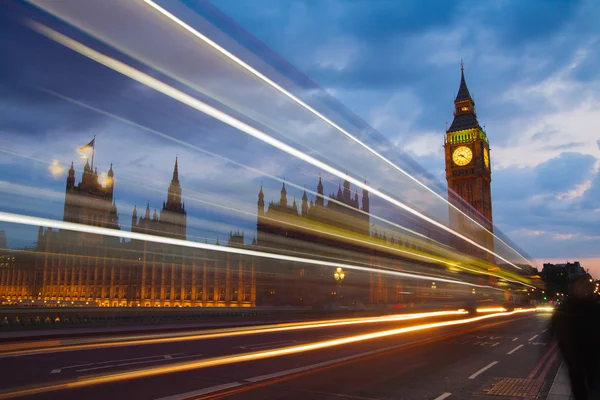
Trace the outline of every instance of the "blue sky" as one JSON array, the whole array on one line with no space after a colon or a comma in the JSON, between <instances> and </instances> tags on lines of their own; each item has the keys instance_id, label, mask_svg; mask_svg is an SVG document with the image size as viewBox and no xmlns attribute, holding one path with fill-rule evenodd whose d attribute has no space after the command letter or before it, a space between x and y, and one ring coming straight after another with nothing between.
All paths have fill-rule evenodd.
<instances>
[{"instance_id":1,"label":"blue sky","mask_svg":"<svg viewBox=\"0 0 600 400\"><path fill-rule=\"evenodd\" d=\"M485 124L492 148L493 179L492 183L494 223L533 256L542 260L562 260L587 259L586 268L600 268L600 177L598 173L600 150L600 30L600 5L594 1L508 1L488 2L466 1L447 2L441 1L263 1L259 8L254 1L223 1L213 2L242 25L340 100L437 176L443 180L443 134L446 121L451 122L453 100L459 85L460 59L464 60L467 83L475 99L480 123Z\"/></svg>"},{"instance_id":2,"label":"blue sky","mask_svg":"<svg viewBox=\"0 0 600 400\"><path fill-rule=\"evenodd\" d=\"M539 261L580 259L585 267L600 270L600 176L597 169L600 152L600 103L599 6L592 1L585 2L301 1L274 1L214 0L213 4L354 112L439 179L444 181L443 140L445 122L451 123L453 104L460 78L460 59L464 60L467 83L475 99L480 123L485 124L491 144L494 224ZM3 152L0 158L3 177L0 199L3 209L60 218L65 177L49 174L48 163L55 160L64 168L74 159L78 174L85 161L77 156L75 149L98 135L97 163L101 172L113 161L117 179L116 194L122 223L128 221L134 204L160 208L170 179L175 155L180 156L180 171L188 209L192 236L224 239L229 229L252 229L253 219L233 219L228 212L214 208L216 204L254 212L257 187L263 182L268 199L277 200L281 182L202 153L195 146L278 177L285 177L299 186L315 186L319 171L298 163L219 124L73 54L16 24L3 24L4 33L19 40L3 42L1 51L8 56L1 66L3 95L0 99L0 147L18 155ZM337 142L319 143L319 127L312 127L299 116L280 137L314 151L321 145L328 159L357 176L365 175L380 188L395 184L394 194L411 201L407 183L381 175L365 160L349 163L353 151L335 152ZM260 94L231 84L211 88L211 79L219 82L216 70L196 79L219 94L239 90L238 104L259 105ZM139 26L118 27L118 16L110 15L116 30L130 43L171 46L168 37L122 34L143 31ZM23 245L31 242L31 233L10 227L12 244ZM326 193L336 191L339 180L326 176ZM51 94L48 90L86 104L86 109ZM195 71L178 61L179 72L192 77ZM264 126L284 126L274 118L260 120ZM202 9L203 3L183 1L191 9ZM301 198L302 189L292 189L291 197ZM178 48L167 56L176 59ZM180 43L182 55L188 50ZM167 133L168 139L154 132Z\"/></svg>"}]
</instances>

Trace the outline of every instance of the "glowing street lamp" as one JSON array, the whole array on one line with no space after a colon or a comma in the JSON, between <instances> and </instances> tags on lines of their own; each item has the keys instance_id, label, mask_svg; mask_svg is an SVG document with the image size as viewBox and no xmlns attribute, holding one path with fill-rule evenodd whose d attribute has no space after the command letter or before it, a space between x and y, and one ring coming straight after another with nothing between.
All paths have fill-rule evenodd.
<instances>
[{"instance_id":1,"label":"glowing street lamp","mask_svg":"<svg viewBox=\"0 0 600 400\"><path fill-rule=\"evenodd\" d=\"M339 282L341 284L345 277L345 274L342 268L341 267L337 267L335 272L334 275L335 280Z\"/></svg>"}]
</instances>

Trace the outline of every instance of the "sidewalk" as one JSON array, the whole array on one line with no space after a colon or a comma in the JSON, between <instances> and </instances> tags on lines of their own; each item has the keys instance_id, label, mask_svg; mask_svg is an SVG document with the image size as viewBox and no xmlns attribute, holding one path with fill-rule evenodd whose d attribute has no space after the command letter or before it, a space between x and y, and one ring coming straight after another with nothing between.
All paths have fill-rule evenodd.
<instances>
[{"instance_id":1,"label":"sidewalk","mask_svg":"<svg viewBox=\"0 0 600 400\"><path fill-rule=\"evenodd\" d=\"M562 363L558 370L551 388L546 400L569 400L574 398L571 394L571 389L569 379L567 374L566 367L564 363Z\"/></svg>"}]
</instances>

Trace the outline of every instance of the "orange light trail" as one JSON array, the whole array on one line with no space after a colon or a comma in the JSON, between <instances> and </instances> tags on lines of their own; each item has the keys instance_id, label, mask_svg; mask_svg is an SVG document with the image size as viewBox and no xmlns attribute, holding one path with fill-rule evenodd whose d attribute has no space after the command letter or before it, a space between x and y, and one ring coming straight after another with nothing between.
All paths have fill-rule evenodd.
<instances>
[{"instance_id":1,"label":"orange light trail","mask_svg":"<svg viewBox=\"0 0 600 400\"><path fill-rule=\"evenodd\" d=\"M482 308L478 308L475 310L479 313L488 313L499 312L503 312L507 311L505 308L501 307L486 307Z\"/></svg>"},{"instance_id":2,"label":"orange light trail","mask_svg":"<svg viewBox=\"0 0 600 400\"><path fill-rule=\"evenodd\" d=\"M0 400L4 399L28 396L59 390L80 388L100 384L104 384L134 379L146 378L159 375L193 370L244 362L290 355L376 339L384 338L411 332L421 331L443 327L466 324L497 317L533 311L533 309L496 314L492 314L466 319L438 322L380 331L307 344L254 352L238 355L223 356L203 360L182 362L165 366L153 367L86 378L61 383L29 388L24 388L0 394Z\"/></svg>"},{"instance_id":3,"label":"orange light trail","mask_svg":"<svg viewBox=\"0 0 600 400\"><path fill-rule=\"evenodd\" d=\"M536 307L536 311L547 312L552 312L554 311L554 307L548 306L543 306L539 307Z\"/></svg>"},{"instance_id":4,"label":"orange light trail","mask_svg":"<svg viewBox=\"0 0 600 400\"><path fill-rule=\"evenodd\" d=\"M29 355L104 348L127 346L133 346L197 340L202 340L247 335L322 328L362 324L393 322L418 319L467 314L463 309L454 311L442 311L394 315L389 315L378 317L351 318L331 320L325 320L268 325L258 327L242 327L207 330L201 334L191 335L187 333L175 333L168 336L156 334L152 335L132 336L124 340L116 340L112 338L104 339L107 341L98 341L91 343L87 340L81 340L47 341L41 343L49 346L33 349L29 348L36 344L34 342L0 345L0 351L6 350L0 354L0 358L4 357L25 356Z\"/></svg>"}]
</instances>

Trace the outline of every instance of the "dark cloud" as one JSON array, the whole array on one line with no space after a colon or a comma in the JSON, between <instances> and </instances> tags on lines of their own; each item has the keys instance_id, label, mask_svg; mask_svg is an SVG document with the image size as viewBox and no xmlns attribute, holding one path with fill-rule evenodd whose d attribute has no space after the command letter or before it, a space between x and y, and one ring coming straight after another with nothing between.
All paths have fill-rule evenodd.
<instances>
[{"instance_id":1,"label":"dark cloud","mask_svg":"<svg viewBox=\"0 0 600 400\"><path fill-rule=\"evenodd\" d=\"M568 150L576 148L583 146L585 146L585 142L569 142L571 143L566 143L564 144L547 146L542 149L549 150Z\"/></svg>"},{"instance_id":2,"label":"dark cloud","mask_svg":"<svg viewBox=\"0 0 600 400\"><path fill-rule=\"evenodd\" d=\"M558 133L558 131L554 129L546 128L546 129L535 133L532 137L533 140L544 141L549 139L557 133Z\"/></svg>"},{"instance_id":3,"label":"dark cloud","mask_svg":"<svg viewBox=\"0 0 600 400\"><path fill-rule=\"evenodd\" d=\"M479 15L483 25L491 27L495 30L497 38L501 39L502 43L513 48L525 46L533 41L541 40L545 41L550 37L555 35L570 22L570 18L575 14L582 1L558 1L554 2L509 0L494 4L497 6L486 7Z\"/></svg>"},{"instance_id":4,"label":"dark cloud","mask_svg":"<svg viewBox=\"0 0 600 400\"><path fill-rule=\"evenodd\" d=\"M592 155L577 153L568 153L563 153L558 157L549 160L539 165L535 169L535 178L534 182L539 189L546 192L552 192L556 191L565 192L571 189L575 186L584 182L591 174L596 160Z\"/></svg>"}]
</instances>

